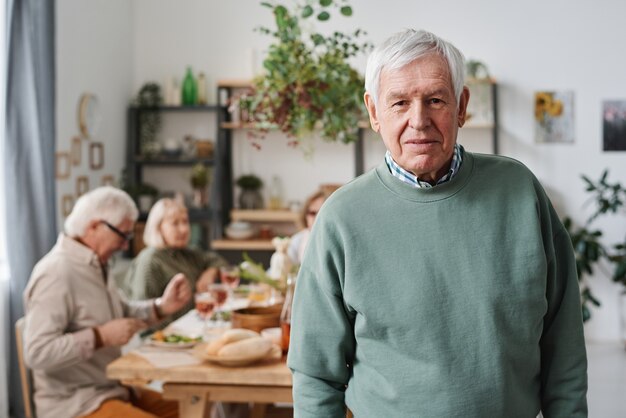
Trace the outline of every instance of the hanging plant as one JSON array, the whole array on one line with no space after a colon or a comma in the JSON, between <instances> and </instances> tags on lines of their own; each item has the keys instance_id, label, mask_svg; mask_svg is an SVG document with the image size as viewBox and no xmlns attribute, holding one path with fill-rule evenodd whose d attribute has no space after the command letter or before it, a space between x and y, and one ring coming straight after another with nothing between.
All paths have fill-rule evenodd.
<instances>
[{"instance_id":1,"label":"hanging plant","mask_svg":"<svg viewBox=\"0 0 626 418\"><path fill-rule=\"evenodd\" d=\"M323 140L350 143L358 140L358 123L365 118L366 112L363 102L364 86L363 77L347 62L351 58L372 48L370 43L358 41L366 33L359 29L349 34L337 31L327 36L318 32L306 32L300 23L315 19L319 22L328 21L333 13L337 12L344 17L352 16L352 9L345 0L307 0L303 6L297 6L291 11L279 3L261 2L262 6L271 9L275 19L276 29L262 27L258 29L261 33L272 36L275 41L269 48L262 65L267 73L254 80L255 92L252 97L250 105L256 127L262 130L277 128L294 138L295 143L315 129L319 129Z\"/></svg>"}]
</instances>

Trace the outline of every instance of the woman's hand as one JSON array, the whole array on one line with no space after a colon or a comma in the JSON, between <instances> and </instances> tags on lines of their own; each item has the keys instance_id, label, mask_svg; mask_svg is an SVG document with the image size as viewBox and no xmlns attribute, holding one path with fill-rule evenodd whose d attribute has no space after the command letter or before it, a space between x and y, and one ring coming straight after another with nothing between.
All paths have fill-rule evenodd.
<instances>
[{"instance_id":1,"label":"woman's hand","mask_svg":"<svg viewBox=\"0 0 626 418\"><path fill-rule=\"evenodd\" d=\"M196 283L196 292L200 293L208 291L208 286L216 281L219 274L219 268L212 267L207 269L201 274Z\"/></svg>"},{"instance_id":2,"label":"woman's hand","mask_svg":"<svg viewBox=\"0 0 626 418\"><path fill-rule=\"evenodd\" d=\"M188 280L184 274L178 273L170 280L161 298L159 308L164 315L169 315L183 308L190 299L192 295L192 290Z\"/></svg>"}]
</instances>

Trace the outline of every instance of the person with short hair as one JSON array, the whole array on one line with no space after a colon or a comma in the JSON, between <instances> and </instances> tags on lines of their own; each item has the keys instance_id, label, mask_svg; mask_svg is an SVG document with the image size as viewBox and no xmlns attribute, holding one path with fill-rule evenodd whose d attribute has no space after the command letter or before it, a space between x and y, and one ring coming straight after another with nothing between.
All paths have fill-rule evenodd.
<instances>
[{"instance_id":1,"label":"person with short hair","mask_svg":"<svg viewBox=\"0 0 626 418\"><path fill-rule=\"evenodd\" d=\"M109 276L109 260L117 250L127 249L138 214L135 204L125 192L106 185L86 193L78 199L64 226L65 233L61 233L55 246L35 266L24 293L25 318L24 339L25 362L33 371L35 392L34 397L38 418L75 417L99 418L111 416L138 417L177 417L177 403L163 400L157 392L145 391L132 393L116 381L108 379L105 372L106 366L121 355L120 347L128 342L137 331L157 322L181 309L191 299L191 290L184 276L180 275L171 280L160 297L143 301L129 302L123 299Z\"/></svg>"},{"instance_id":2,"label":"person with short hair","mask_svg":"<svg viewBox=\"0 0 626 418\"><path fill-rule=\"evenodd\" d=\"M288 365L293 373L294 416L301 418L344 418L346 405L358 418L401 417L537 417L587 418L587 365L575 259L571 241L539 181L522 163L502 156L473 154L457 143L457 132L466 122L469 91L464 85L464 57L455 46L427 31L406 30L390 37L371 53L367 65L364 98L373 130L380 134L388 152L379 166L337 190L324 204L316 219L299 273L293 304Z\"/></svg>"},{"instance_id":3,"label":"person with short hair","mask_svg":"<svg viewBox=\"0 0 626 418\"><path fill-rule=\"evenodd\" d=\"M144 242L146 246L135 258L126 274L123 287L129 298L133 300L140 300L156 297L161 294L168 284L170 280L178 274L183 274L188 281L191 289L200 292L207 291L208 285L216 281L219 275L219 268L228 264L225 259L216 253L189 247L190 227L187 209L183 203L177 200L169 198L162 198L156 202L150 211L146 223L143 235ZM183 315L194 307L192 299L187 305L165 321L158 324L157 328L163 328L172 321Z\"/></svg>"}]
</instances>

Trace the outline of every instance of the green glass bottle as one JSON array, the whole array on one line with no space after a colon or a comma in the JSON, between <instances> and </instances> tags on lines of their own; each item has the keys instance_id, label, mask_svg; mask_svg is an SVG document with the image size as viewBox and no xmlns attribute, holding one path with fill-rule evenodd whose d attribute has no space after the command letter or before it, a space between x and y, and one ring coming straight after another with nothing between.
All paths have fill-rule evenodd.
<instances>
[{"instance_id":1,"label":"green glass bottle","mask_svg":"<svg viewBox=\"0 0 626 418\"><path fill-rule=\"evenodd\" d=\"M181 95L182 93L182 101L183 105L193 105L197 104L197 83L193 75L190 65L187 69L185 77L183 81Z\"/></svg>"}]
</instances>

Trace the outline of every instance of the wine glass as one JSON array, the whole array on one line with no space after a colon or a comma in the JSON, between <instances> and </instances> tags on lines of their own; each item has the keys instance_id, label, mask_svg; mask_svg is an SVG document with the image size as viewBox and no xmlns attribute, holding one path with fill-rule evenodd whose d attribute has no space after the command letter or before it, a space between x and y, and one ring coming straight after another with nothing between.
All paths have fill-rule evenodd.
<instances>
[{"instance_id":1,"label":"wine glass","mask_svg":"<svg viewBox=\"0 0 626 418\"><path fill-rule=\"evenodd\" d=\"M240 280L240 272L238 266L226 266L220 268L220 281L229 287L229 297L232 297L233 291L235 289L239 286Z\"/></svg>"},{"instance_id":2,"label":"wine glass","mask_svg":"<svg viewBox=\"0 0 626 418\"><path fill-rule=\"evenodd\" d=\"M199 292L194 295L195 307L197 311L199 316L203 319L203 335L207 334L208 323L214 310L216 305L216 301L212 293L208 292Z\"/></svg>"},{"instance_id":3,"label":"wine glass","mask_svg":"<svg viewBox=\"0 0 626 418\"><path fill-rule=\"evenodd\" d=\"M221 311L222 306L223 306L228 298L229 292L229 288L227 285L219 283L213 283L208 286L208 291L212 296L215 302L216 311ZM217 321L219 324L220 320Z\"/></svg>"}]
</instances>

